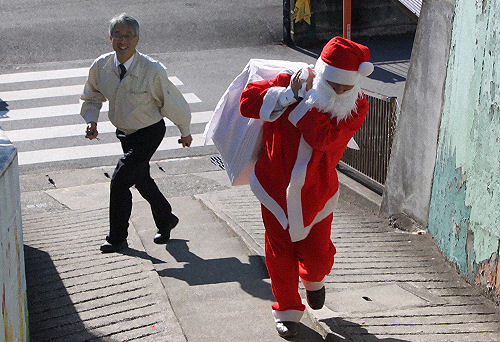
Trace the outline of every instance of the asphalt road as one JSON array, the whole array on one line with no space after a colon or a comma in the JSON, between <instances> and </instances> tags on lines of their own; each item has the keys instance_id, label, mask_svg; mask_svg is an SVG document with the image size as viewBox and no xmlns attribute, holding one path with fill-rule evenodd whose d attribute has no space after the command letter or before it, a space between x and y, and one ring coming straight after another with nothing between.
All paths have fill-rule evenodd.
<instances>
[{"instance_id":1,"label":"asphalt road","mask_svg":"<svg viewBox=\"0 0 500 342\"><path fill-rule=\"evenodd\" d=\"M45 153L45 156L65 150L75 151L82 145L109 145L117 142L112 131L100 135L101 140L97 143L87 141L79 135L63 136L66 129L80 124L84 127L83 121L75 109L66 114L61 112L56 116L42 116L45 111L59 111L60 106L78 106L79 89L70 94L62 94L69 87L80 87L86 79L84 72L64 79L27 80L1 81L4 75L76 70L89 67L94 58L111 50L109 35L109 21L114 15L125 12L137 18L140 24L140 40L138 50L159 60L166 65L168 74L181 81L180 90L185 93L194 95L195 101L190 104L193 115L213 111L219 99L231 81L243 68L250 58L275 58L292 59L290 53L300 60L303 55L281 45L282 33L282 2L277 0L237 1L73 1L21 1L6 0L0 8L0 47L0 127L10 136L24 135L21 141L12 141L18 149L21 174L54 170L112 165L116 163L117 157L78 158L31 164L26 160L25 155ZM214 146L199 146L189 149L169 149L154 155L156 160L204 155L217 153ZM63 131L59 137L33 137L34 130ZM192 133L200 136L203 132L205 121L192 125ZM178 135L175 127L171 127L166 136ZM102 112L100 122L107 120L107 114ZM28 95L35 90L43 95Z\"/></svg>"},{"instance_id":2,"label":"asphalt road","mask_svg":"<svg viewBox=\"0 0 500 342\"><path fill-rule=\"evenodd\" d=\"M149 54L186 51L184 52L274 44L279 43L282 38L282 1L278 0L211 0L153 0L149 1L85 0L3 0L0 9L0 59L2 66L0 70L21 64L92 59L110 49L108 22L114 15L125 12L137 18L140 24L140 51Z\"/></svg>"}]
</instances>

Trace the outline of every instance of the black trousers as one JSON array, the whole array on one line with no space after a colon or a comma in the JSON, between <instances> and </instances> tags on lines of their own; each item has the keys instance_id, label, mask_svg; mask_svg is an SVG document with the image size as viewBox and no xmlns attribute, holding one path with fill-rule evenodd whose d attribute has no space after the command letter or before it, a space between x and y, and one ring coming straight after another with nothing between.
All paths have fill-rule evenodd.
<instances>
[{"instance_id":1,"label":"black trousers","mask_svg":"<svg viewBox=\"0 0 500 342\"><path fill-rule=\"evenodd\" d=\"M111 179L109 216L110 226L110 232L106 239L110 244L120 243L126 239L128 235L129 220L132 208L132 196L130 188L134 185L144 199L149 202L155 223L160 232L166 231L174 217L170 204L160 191L151 176L149 162L162 140L166 130L164 121L160 120L159 122L128 135L117 129L116 135L120 141L124 154L118 162Z\"/></svg>"}]
</instances>

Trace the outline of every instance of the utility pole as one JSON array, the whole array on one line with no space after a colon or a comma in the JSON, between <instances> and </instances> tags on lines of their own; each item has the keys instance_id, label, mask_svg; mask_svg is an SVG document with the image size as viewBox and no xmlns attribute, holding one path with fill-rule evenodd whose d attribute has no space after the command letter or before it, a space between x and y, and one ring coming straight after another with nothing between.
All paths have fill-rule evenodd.
<instances>
[{"instance_id":1,"label":"utility pole","mask_svg":"<svg viewBox=\"0 0 500 342\"><path fill-rule=\"evenodd\" d=\"M350 40L351 38L351 0L343 0L343 37Z\"/></svg>"}]
</instances>

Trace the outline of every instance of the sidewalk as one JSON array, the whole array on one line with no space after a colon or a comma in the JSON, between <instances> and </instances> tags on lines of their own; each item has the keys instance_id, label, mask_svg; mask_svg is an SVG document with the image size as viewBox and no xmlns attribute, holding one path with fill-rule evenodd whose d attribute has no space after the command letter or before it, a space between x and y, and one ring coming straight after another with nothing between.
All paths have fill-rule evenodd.
<instances>
[{"instance_id":1,"label":"sidewalk","mask_svg":"<svg viewBox=\"0 0 500 342\"><path fill-rule=\"evenodd\" d=\"M348 178L339 173L341 184L341 195L332 226L332 238L337 250L334 267L326 280L327 297L325 307L317 311L308 309L311 318L318 323L323 333L334 340L371 341L500 341L500 310L458 275L455 269L444 259L430 236L422 232L407 232L391 228L388 221L380 218L372 211L377 205L377 195L353 182ZM264 255L264 229L260 216L260 205L246 185L222 191L196 196L231 226L256 253Z\"/></svg>"},{"instance_id":2,"label":"sidewalk","mask_svg":"<svg viewBox=\"0 0 500 342\"><path fill-rule=\"evenodd\" d=\"M160 161L151 173L181 219L167 247L152 244L153 224L148 205L134 191L134 206L129 233L129 248L123 253L105 255L98 251L108 228L107 203L109 180L103 175L112 169L101 168L65 171L50 175L57 185L32 185L37 189L22 188L23 224L31 336L34 341L282 341L274 330L270 308L273 300L263 258L264 228L261 221L259 204L247 186L230 187L225 172L211 164L207 156L196 160ZM377 196L341 175L342 193L332 227L332 237L337 249L335 264L327 280L327 302L323 309L317 311L307 310L298 341L497 341L500 331L500 310L462 279L440 254L429 235L405 232L390 227L387 220L378 217L372 212L377 205Z\"/></svg>"},{"instance_id":3,"label":"sidewalk","mask_svg":"<svg viewBox=\"0 0 500 342\"><path fill-rule=\"evenodd\" d=\"M169 304L169 300L135 229L129 229L129 249L122 254L105 255L100 253L99 248L108 226L108 208L66 208L55 211L23 215L23 231L29 312L30 340L34 342L43 341L171 341L180 342L186 340ZM78 191L73 187L67 189L73 191Z\"/></svg>"},{"instance_id":4,"label":"sidewalk","mask_svg":"<svg viewBox=\"0 0 500 342\"><path fill-rule=\"evenodd\" d=\"M194 194L207 193L229 188L226 174L211 163L208 157L157 162L152 165L152 174L163 193L167 196L180 220L168 245L157 245L152 242L155 230L149 206L133 189L134 202L128 239L129 247L121 253L101 254L99 249L108 231L108 216L109 179L104 175L112 172L113 167L62 171L50 173L51 184L45 174L21 175L21 200L27 281L29 317L31 341L163 341L282 341L275 331L270 308L273 298L263 258L250 251L230 227L194 198ZM317 332L315 323L306 317L302 322L302 336L308 341L323 341L322 335Z\"/></svg>"}]
</instances>

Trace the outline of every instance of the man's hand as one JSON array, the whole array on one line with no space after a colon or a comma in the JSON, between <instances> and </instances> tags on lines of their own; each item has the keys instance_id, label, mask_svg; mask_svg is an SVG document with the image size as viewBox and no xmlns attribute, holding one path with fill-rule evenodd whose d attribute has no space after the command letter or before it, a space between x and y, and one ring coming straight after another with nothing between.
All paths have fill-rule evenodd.
<instances>
[{"instance_id":1,"label":"man's hand","mask_svg":"<svg viewBox=\"0 0 500 342\"><path fill-rule=\"evenodd\" d=\"M179 144L182 144L183 147L190 147L190 146L192 142L192 137L193 136L189 135L185 137L180 136L182 137L178 140Z\"/></svg>"},{"instance_id":2,"label":"man's hand","mask_svg":"<svg viewBox=\"0 0 500 342\"><path fill-rule=\"evenodd\" d=\"M91 140L97 138L98 133L97 128L97 123L92 121L87 124L85 139L86 138Z\"/></svg>"}]
</instances>

